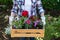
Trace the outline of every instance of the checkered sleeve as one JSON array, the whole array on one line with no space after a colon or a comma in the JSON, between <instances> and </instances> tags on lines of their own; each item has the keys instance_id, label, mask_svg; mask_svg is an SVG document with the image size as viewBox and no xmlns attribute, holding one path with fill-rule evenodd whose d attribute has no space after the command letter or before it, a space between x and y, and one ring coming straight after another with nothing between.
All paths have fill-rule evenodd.
<instances>
[{"instance_id":1,"label":"checkered sleeve","mask_svg":"<svg viewBox=\"0 0 60 40\"><path fill-rule=\"evenodd\" d=\"M17 1L15 0L13 0L13 7L11 11L11 12L16 13L17 13L18 5Z\"/></svg>"},{"instance_id":2,"label":"checkered sleeve","mask_svg":"<svg viewBox=\"0 0 60 40\"><path fill-rule=\"evenodd\" d=\"M44 11L44 9L43 9L41 0L38 0L37 3L38 8L39 12L39 13L43 13Z\"/></svg>"}]
</instances>

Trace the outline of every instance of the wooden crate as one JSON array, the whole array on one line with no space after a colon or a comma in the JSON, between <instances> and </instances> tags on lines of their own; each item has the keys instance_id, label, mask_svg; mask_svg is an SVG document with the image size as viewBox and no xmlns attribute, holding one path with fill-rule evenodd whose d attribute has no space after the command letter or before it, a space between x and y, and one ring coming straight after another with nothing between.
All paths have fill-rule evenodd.
<instances>
[{"instance_id":1,"label":"wooden crate","mask_svg":"<svg viewBox=\"0 0 60 40\"><path fill-rule=\"evenodd\" d=\"M42 29L11 29L11 37L44 37L44 30Z\"/></svg>"}]
</instances>

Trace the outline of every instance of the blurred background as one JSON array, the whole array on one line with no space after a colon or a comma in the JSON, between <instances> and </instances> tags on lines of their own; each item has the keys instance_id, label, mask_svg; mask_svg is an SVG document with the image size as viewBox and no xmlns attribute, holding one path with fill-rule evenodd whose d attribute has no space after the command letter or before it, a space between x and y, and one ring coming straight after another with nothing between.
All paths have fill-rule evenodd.
<instances>
[{"instance_id":1,"label":"blurred background","mask_svg":"<svg viewBox=\"0 0 60 40\"><path fill-rule=\"evenodd\" d=\"M60 40L60 0L41 0L42 1L42 4L45 11L45 16L46 16L46 27L45 27L45 37L43 38L42 39L40 38L37 39L36 37L36 40L41 39L42 40L43 39L43 40ZM0 35L1 37L0 37L1 40L4 40L4 39L2 39L2 37L4 38L2 35L4 35L4 33L2 33L3 32L6 30L4 28L6 28L8 24L8 18L6 20L5 17L10 15L10 12L12 7L12 4L14 4L12 3L12 0L0 0L0 30L1 32L0 32ZM10 37L8 37L9 39ZM1 34L3 34L1 35ZM15 39L15 38L14 38Z\"/></svg>"}]
</instances>

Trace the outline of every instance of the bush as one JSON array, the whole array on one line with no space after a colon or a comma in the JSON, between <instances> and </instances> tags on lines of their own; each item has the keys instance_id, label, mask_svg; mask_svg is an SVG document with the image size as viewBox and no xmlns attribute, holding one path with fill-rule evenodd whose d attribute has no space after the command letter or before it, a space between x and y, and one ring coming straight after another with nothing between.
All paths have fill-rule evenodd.
<instances>
[{"instance_id":1,"label":"bush","mask_svg":"<svg viewBox=\"0 0 60 40\"><path fill-rule=\"evenodd\" d=\"M0 5L11 5L12 4L12 0L0 0Z\"/></svg>"},{"instance_id":2,"label":"bush","mask_svg":"<svg viewBox=\"0 0 60 40\"><path fill-rule=\"evenodd\" d=\"M55 9L56 10L60 10L60 6L58 5L60 5L60 1L56 0L42 0L43 5L45 9L51 9L49 10Z\"/></svg>"},{"instance_id":3,"label":"bush","mask_svg":"<svg viewBox=\"0 0 60 40\"><path fill-rule=\"evenodd\" d=\"M60 16L56 18L57 17L47 16L46 20L47 18L46 23L46 27L44 40L51 40L54 36L56 38L60 37Z\"/></svg>"}]
</instances>

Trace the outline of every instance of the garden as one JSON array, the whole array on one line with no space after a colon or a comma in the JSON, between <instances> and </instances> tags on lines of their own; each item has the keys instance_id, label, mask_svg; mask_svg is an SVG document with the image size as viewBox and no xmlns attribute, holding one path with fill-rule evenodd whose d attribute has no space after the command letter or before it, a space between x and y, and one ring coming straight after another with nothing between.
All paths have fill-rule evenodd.
<instances>
[{"instance_id":1,"label":"garden","mask_svg":"<svg viewBox=\"0 0 60 40\"><path fill-rule=\"evenodd\" d=\"M39 40L37 39L42 40L60 40L60 1L58 0L42 0L43 7L45 11L46 22L45 29L45 33L44 38L38 38L38 37L34 39ZM5 29L8 25L8 21L9 19L5 17L8 17L10 15L10 11L12 7L12 0L0 0L0 40L6 40L4 39L9 40L18 40L20 38L11 38L10 35L6 35L5 33ZM28 24L28 26L29 26L29 25Z\"/></svg>"}]
</instances>

